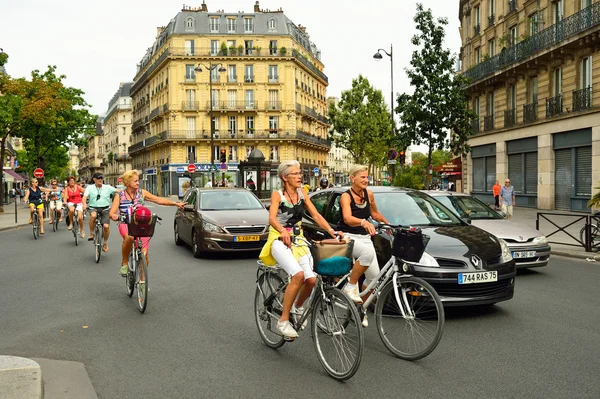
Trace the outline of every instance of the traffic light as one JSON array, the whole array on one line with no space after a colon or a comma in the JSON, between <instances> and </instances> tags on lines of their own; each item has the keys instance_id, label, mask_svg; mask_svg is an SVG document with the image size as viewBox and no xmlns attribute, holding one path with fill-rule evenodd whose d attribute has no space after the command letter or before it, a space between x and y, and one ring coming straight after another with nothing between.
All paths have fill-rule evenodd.
<instances>
[{"instance_id":1,"label":"traffic light","mask_svg":"<svg viewBox=\"0 0 600 399\"><path fill-rule=\"evenodd\" d=\"M220 152L220 162L222 163L226 163L227 159L227 153L225 149L222 149Z\"/></svg>"},{"instance_id":2,"label":"traffic light","mask_svg":"<svg viewBox=\"0 0 600 399\"><path fill-rule=\"evenodd\" d=\"M400 159L400 164L403 165L405 164L405 153L404 151L400 151L399 155Z\"/></svg>"}]
</instances>

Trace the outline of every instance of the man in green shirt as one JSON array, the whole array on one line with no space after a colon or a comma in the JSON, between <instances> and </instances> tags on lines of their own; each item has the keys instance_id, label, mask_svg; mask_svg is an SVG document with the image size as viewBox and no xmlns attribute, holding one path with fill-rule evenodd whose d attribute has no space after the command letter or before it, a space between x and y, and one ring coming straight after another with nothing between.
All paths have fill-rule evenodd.
<instances>
[{"instance_id":1,"label":"man in green shirt","mask_svg":"<svg viewBox=\"0 0 600 399\"><path fill-rule=\"evenodd\" d=\"M110 224L110 219L108 215L110 206L111 206L113 194L118 191L118 190L111 186L103 184L103 174L97 171L93 176L94 184L86 187L83 199L82 200L84 213L89 205L90 211L90 217L89 224L90 232L88 241L92 241L94 238L94 225L98 214L101 214L101 219L104 229L104 236L103 251L108 253L108 246L107 244L110 233L109 222Z\"/></svg>"}]
</instances>

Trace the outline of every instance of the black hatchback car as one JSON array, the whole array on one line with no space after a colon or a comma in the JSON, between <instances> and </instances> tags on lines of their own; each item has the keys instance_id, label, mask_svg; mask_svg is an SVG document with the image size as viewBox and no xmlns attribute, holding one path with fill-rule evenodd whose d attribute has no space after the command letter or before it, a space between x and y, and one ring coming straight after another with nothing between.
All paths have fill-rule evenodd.
<instances>
[{"instance_id":1,"label":"black hatchback car","mask_svg":"<svg viewBox=\"0 0 600 399\"><path fill-rule=\"evenodd\" d=\"M377 207L390 223L396 225L418 227L430 238L424 255L412 272L416 276L423 278L434 286L445 306L457 306L491 304L513 298L516 271L515 263L505 242L486 232L460 219L456 215L435 199L419 191L394 187L368 187L373 192ZM314 205L332 227L336 226L341 217L340 200L341 194L349 189L341 187L315 192L310 197ZM377 235L372 238L375 246L380 267L384 267L391 255L390 240L383 235ZM316 231L323 231L306 212L303 221L303 226L306 236L316 239L320 238Z\"/></svg>"}]
</instances>

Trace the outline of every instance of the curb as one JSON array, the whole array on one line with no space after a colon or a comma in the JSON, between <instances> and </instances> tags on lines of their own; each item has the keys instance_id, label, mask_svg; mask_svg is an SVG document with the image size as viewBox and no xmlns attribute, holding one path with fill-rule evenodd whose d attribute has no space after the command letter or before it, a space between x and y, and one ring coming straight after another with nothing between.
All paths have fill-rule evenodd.
<instances>
[{"instance_id":1,"label":"curb","mask_svg":"<svg viewBox=\"0 0 600 399\"><path fill-rule=\"evenodd\" d=\"M29 226L28 222L27 224L18 224L11 226L6 226L0 227L0 231L3 231L15 229L22 227Z\"/></svg>"},{"instance_id":2,"label":"curb","mask_svg":"<svg viewBox=\"0 0 600 399\"><path fill-rule=\"evenodd\" d=\"M551 255L567 257L586 260L589 259L593 259L597 261L598 262L600 262L600 255L592 253L586 252L578 253L580 252L573 252L557 250L551 250Z\"/></svg>"},{"instance_id":3,"label":"curb","mask_svg":"<svg viewBox=\"0 0 600 399\"><path fill-rule=\"evenodd\" d=\"M41 366L35 360L20 357L10 356L0 356L0 392L2 392L2 398L9 399L44 398L42 373Z\"/></svg>"}]
</instances>

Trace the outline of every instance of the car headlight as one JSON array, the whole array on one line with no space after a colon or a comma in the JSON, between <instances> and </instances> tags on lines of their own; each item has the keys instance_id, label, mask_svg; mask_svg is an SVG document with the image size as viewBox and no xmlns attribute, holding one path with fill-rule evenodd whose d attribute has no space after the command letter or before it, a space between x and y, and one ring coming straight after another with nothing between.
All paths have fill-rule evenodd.
<instances>
[{"instance_id":1,"label":"car headlight","mask_svg":"<svg viewBox=\"0 0 600 399\"><path fill-rule=\"evenodd\" d=\"M545 236L541 236L533 239L533 243L541 245L548 244L548 241L546 237Z\"/></svg>"},{"instance_id":2,"label":"car headlight","mask_svg":"<svg viewBox=\"0 0 600 399\"><path fill-rule=\"evenodd\" d=\"M220 227L212 223L203 220L202 223L203 228L205 231L217 233L225 233L225 231Z\"/></svg>"},{"instance_id":3,"label":"car headlight","mask_svg":"<svg viewBox=\"0 0 600 399\"><path fill-rule=\"evenodd\" d=\"M510 250L508 246L504 240L499 238L499 242L501 247L502 255L502 259L504 263L510 262L513 258Z\"/></svg>"},{"instance_id":4,"label":"car headlight","mask_svg":"<svg viewBox=\"0 0 600 399\"><path fill-rule=\"evenodd\" d=\"M439 267L439 265L436 259L432 256L426 252L424 252L421 259L419 260L418 264L419 266L430 267Z\"/></svg>"}]
</instances>

